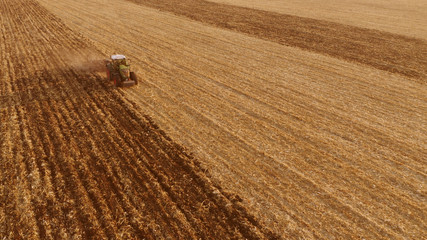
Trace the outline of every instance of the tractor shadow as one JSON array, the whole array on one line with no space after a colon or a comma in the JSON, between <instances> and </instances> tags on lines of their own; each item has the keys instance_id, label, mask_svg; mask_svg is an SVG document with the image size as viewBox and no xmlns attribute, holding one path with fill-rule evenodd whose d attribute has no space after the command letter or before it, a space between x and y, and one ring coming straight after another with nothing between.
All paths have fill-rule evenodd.
<instances>
[{"instance_id":1,"label":"tractor shadow","mask_svg":"<svg viewBox=\"0 0 427 240\"><path fill-rule=\"evenodd\" d=\"M29 104L36 101L58 101L69 98L81 98L86 95L105 95L111 93L115 88L113 84L106 78L105 70L99 64L95 64L91 63L85 64L85 68L66 67L59 68L38 70L27 77L16 78L16 79L11 78L10 82L12 86L11 90L7 93L0 95L0 108L16 105Z\"/></svg>"}]
</instances>

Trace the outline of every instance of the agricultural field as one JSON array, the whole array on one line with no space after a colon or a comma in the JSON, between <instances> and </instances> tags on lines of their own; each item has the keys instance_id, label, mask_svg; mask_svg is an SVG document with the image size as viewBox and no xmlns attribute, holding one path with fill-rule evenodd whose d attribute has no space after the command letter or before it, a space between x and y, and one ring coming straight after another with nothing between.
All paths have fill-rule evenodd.
<instances>
[{"instance_id":1,"label":"agricultural field","mask_svg":"<svg viewBox=\"0 0 427 240\"><path fill-rule=\"evenodd\" d=\"M0 1L1 51L2 66L1 91L1 159L0 164L1 178L0 239L110 239L217 238L274 238L275 236L260 225L239 203L240 199L237 195L226 192L211 182L197 161L176 144L131 102L96 74L99 68L94 58L102 59L102 55L88 43L35 1L18 0L11 4L6 0Z\"/></svg>"},{"instance_id":2,"label":"agricultural field","mask_svg":"<svg viewBox=\"0 0 427 240\"><path fill-rule=\"evenodd\" d=\"M395 10L384 11L369 7L364 0L328 1L321 10L304 11L299 1L289 1L283 6L280 1L200 0L0 0L0 134L0 239L336 239L421 239L427 235L427 38L422 14L401 17L409 11L426 9L419 1L406 1L408 8L400 7L397 1L389 6ZM126 54L139 78L139 85L129 88L116 88L106 80L102 60L115 53ZM369 16L362 21L348 9L358 4ZM385 19L394 19L400 24L384 23ZM384 1L376 0L377 6L385 6ZM316 5L318 1L305 1Z\"/></svg>"},{"instance_id":3,"label":"agricultural field","mask_svg":"<svg viewBox=\"0 0 427 240\"><path fill-rule=\"evenodd\" d=\"M306 0L304 1L296 0L210 0L209 1L275 12L294 15L322 20L326 20L339 23L380 30L414 37L427 39L427 1L423 0L327 0Z\"/></svg>"}]
</instances>

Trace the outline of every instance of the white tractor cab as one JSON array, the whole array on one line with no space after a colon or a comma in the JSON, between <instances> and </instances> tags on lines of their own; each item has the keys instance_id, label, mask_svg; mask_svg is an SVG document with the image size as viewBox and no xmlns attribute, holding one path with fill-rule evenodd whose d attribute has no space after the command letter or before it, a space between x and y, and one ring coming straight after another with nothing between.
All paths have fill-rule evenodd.
<instances>
[{"instance_id":1,"label":"white tractor cab","mask_svg":"<svg viewBox=\"0 0 427 240\"><path fill-rule=\"evenodd\" d=\"M123 55L111 55L110 59L106 59L107 79L110 80L114 81L114 85L117 87L129 87L138 84L138 82L135 73L130 71L130 61Z\"/></svg>"}]
</instances>

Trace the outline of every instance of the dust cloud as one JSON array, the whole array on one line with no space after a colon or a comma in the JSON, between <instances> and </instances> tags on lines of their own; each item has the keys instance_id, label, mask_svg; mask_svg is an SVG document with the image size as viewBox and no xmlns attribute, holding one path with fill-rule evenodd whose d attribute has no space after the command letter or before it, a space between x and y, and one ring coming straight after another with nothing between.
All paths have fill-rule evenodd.
<instances>
[{"instance_id":1,"label":"dust cloud","mask_svg":"<svg viewBox=\"0 0 427 240\"><path fill-rule=\"evenodd\" d=\"M80 72L94 73L99 72L105 72L105 61L107 58L102 56L99 52L94 51L90 49L79 49L77 50L62 50L61 56L67 63L67 65L76 70Z\"/></svg>"}]
</instances>

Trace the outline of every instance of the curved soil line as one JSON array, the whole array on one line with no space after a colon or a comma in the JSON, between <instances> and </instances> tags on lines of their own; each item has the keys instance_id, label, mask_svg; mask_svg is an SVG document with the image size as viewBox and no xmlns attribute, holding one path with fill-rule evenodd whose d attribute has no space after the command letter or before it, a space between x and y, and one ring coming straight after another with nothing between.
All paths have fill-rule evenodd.
<instances>
[{"instance_id":1,"label":"curved soil line","mask_svg":"<svg viewBox=\"0 0 427 240\"><path fill-rule=\"evenodd\" d=\"M422 80L424 83L427 73L427 44L425 40L417 39L381 31L346 25L332 22L301 17L236 6L210 2L202 0L127 0L140 4L190 18L191 19L223 28L240 32L285 45L296 47L346 60L365 64L383 70Z\"/></svg>"}]
</instances>

